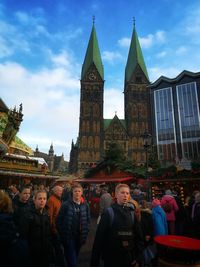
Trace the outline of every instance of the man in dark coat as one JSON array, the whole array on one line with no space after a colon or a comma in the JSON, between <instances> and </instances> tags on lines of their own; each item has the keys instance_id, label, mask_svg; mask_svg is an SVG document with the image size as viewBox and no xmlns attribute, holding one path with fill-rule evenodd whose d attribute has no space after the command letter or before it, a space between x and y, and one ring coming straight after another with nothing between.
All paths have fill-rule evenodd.
<instances>
[{"instance_id":1,"label":"man in dark coat","mask_svg":"<svg viewBox=\"0 0 200 267\"><path fill-rule=\"evenodd\" d=\"M25 215L23 219L23 223L22 230L23 228L22 236L27 240L30 252L32 262L34 267L49 267L53 260L53 249L51 241L51 237L50 224L49 216L45 208L46 203L47 199L47 194L45 190L39 190L35 192L33 200L34 204L30 209Z\"/></svg>"},{"instance_id":2,"label":"man in dark coat","mask_svg":"<svg viewBox=\"0 0 200 267\"><path fill-rule=\"evenodd\" d=\"M196 193L195 197L195 201L192 208L192 214L191 214L193 230L194 232L193 237L199 239L200 239L200 193Z\"/></svg>"},{"instance_id":3,"label":"man in dark coat","mask_svg":"<svg viewBox=\"0 0 200 267\"><path fill-rule=\"evenodd\" d=\"M57 220L57 229L62 243L64 248L65 257L67 262L67 267L77 267L79 251L81 247L86 241L87 236L89 231L90 217L89 208L86 202L82 201L83 188L80 184L76 184L72 186L72 200L67 201L62 204Z\"/></svg>"},{"instance_id":4,"label":"man in dark coat","mask_svg":"<svg viewBox=\"0 0 200 267\"><path fill-rule=\"evenodd\" d=\"M178 235L184 235L184 227L186 216L186 212L184 206L180 197L176 191L174 191L173 194L174 197L178 206L178 211L176 211L175 216L175 234Z\"/></svg>"},{"instance_id":5,"label":"man in dark coat","mask_svg":"<svg viewBox=\"0 0 200 267\"><path fill-rule=\"evenodd\" d=\"M30 193L30 188L27 186L23 186L25 187L20 188L19 193L15 198L13 201L13 211L14 209L13 217L19 233L21 234L22 231L21 228L23 224L23 218L26 213L27 213L30 208L30 202L29 202L31 191Z\"/></svg>"},{"instance_id":6,"label":"man in dark coat","mask_svg":"<svg viewBox=\"0 0 200 267\"><path fill-rule=\"evenodd\" d=\"M128 203L130 196L130 189L128 185L124 184L120 184L116 187L115 192L117 202L113 204L103 213L101 218L97 229L92 251L91 263L90 266L93 267L98 267L100 262L100 257L104 262L104 267L131 267L133 266L138 267L142 259L142 255L144 247L142 232L139 224L134 214L134 206Z\"/></svg>"}]
</instances>

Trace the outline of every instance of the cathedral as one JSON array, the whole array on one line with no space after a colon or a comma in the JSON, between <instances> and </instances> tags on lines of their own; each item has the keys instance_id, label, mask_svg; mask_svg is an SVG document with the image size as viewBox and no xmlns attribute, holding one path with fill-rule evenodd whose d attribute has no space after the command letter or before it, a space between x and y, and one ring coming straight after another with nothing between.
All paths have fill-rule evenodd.
<instances>
[{"instance_id":1,"label":"cathedral","mask_svg":"<svg viewBox=\"0 0 200 267\"><path fill-rule=\"evenodd\" d=\"M93 25L82 67L80 85L80 105L79 132L76 144L72 141L70 156L69 171L72 173L90 168L100 162L103 158L105 151L109 147L110 143L117 143L123 150L127 158L133 162L139 164L144 163L146 159L142 135L146 131L151 132L150 115L150 92L148 87L150 83L145 63L139 41L135 25L134 25L127 61L125 68L124 88L122 88L124 95L124 119L119 119L116 113L113 118L107 119L103 118L104 80L104 71L96 31L94 23Z\"/></svg>"}]
</instances>

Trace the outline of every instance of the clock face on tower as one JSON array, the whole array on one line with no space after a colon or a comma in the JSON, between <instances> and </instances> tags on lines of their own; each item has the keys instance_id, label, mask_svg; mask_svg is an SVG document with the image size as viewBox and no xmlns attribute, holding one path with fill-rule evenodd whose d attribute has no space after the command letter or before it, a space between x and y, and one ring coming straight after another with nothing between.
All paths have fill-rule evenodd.
<instances>
[{"instance_id":1,"label":"clock face on tower","mask_svg":"<svg viewBox=\"0 0 200 267\"><path fill-rule=\"evenodd\" d=\"M88 77L90 81L91 80L96 80L97 77L96 76L94 72L91 72Z\"/></svg>"}]
</instances>

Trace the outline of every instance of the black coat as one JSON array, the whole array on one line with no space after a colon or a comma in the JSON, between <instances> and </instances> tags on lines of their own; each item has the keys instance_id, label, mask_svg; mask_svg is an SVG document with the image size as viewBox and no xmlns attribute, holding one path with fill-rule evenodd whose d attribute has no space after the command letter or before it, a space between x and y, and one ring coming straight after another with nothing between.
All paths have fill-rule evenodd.
<instances>
[{"instance_id":1,"label":"black coat","mask_svg":"<svg viewBox=\"0 0 200 267\"><path fill-rule=\"evenodd\" d=\"M141 261L142 254L144 247L142 232L139 224L135 216L133 222L131 214L131 207L121 206L116 203L111 206L114 212L114 217L111 222L110 214L107 210L103 213L99 224L97 229L92 251L91 263L90 266L93 267L99 267L100 258L103 259L105 266L114 267L130 267L133 260ZM122 240L119 238L123 238L123 233L127 233L127 241ZM130 243L130 247L125 249L122 244ZM131 237L128 237L128 233L132 233Z\"/></svg>"},{"instance_id":2,"label":"black coat","mask_svg":"<svg viewBox=\"0 0 200 267\"><path fill-rule=\"evenodd\" d=\"M154 228L152 214L150 210L148 209L144 209L142 210L141 211L141 227L143 235L144 241L145 246L146 246L153 242L153 238ZM150 240L148 242L145 240L145 236L150 236Z\"/></svg>"},{"instance_id":3,"label":"black coat","mask_svg":"<svg viewBox=\"0 0 200 267\"><path fill-rule=\"evenodd\" d=\"M175 199L179 209L175 213L176 223L177 221L180 222L178 221L183 222L185 220L186 216L186 211L184 206L180 197L176 196L174 196Z\"/></svg>"},{"instance_id":4,"label":"black coat","mask_svg":"<svg viewBox=\"0 0 200 267\"><path fill-rule=\"evenodd\" d=\"M192 205L195 205L194 211L194 215L192 223L193 227L194 235L193 233L194 238L200 239L200 202L196 203Z\"/></svg>"},{"instance_id":5,"label":"black coat","mask_svg":"<svg viewBox=\"0 0 200 267\"><path fill-rule=\"evenodd\" d=\"M28 243L31 256L31 259L33 263L33 266L41 266L45 267L50 265L50 264L53 260L53 248L51 239L50 224L49 217L47 211L45 210L44 209L42 213L38 212L33 206L25 215L23 219L23 224L21 225L23 230L22 234L25 239L26 239Z\"/></svg>"},{"instance_id":6,"label":"black coat","mask_svg":"<svg viewBox=\"0 0 200 267\"><path fill-rule=\"evenodd\" d=\"M13 217L15 224L17 227L17 229L20 235L21 235L22 232L23 234L23 228L22 230L23 224L23 219L25 216L29 211L31 207L30 202L24 203L19 200L19 198L15 198L15 200L13 202L13 208L14 210Z\"/></svg>"},{"instance_id":7,"label":"black coat","mask_svg":"<svg viewBox=\"0 0 200 267\"><path fill-rule=\"evenodd\" d=\"M28 252L27 243L20 239L16 227L14 223L13 217L11 213L1 213L0 211L0 262L1 266L8 267L12 266L19 267L29 267L30 265L29 257Z\"/></svg>"}]
</instances>

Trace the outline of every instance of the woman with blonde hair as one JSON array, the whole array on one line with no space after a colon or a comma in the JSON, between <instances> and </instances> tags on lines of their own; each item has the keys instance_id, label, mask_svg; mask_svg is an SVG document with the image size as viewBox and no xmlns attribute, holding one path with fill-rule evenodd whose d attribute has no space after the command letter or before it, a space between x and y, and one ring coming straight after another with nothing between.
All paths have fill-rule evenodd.
<instances>
[{"instance_id":1,"label":"woman with blonde hair","mask_svg":"<svg viewBox=\"0 0 200 267\"><path fill-rule=\"evenodd\" d=\"M15 266L16 267L23 267L28 266L27 261L28 257L27 248L26 244L20 240L16 227L14 223L13 216L12 202L10 198L7 193L2 190L0 190L0 253L1 265L5 267Z\"/></svg>"},{"instance_id":2,"label":"woman with blonde hair","mask_svg":"<svg viewBox=\"0 0 200 267\"><path fill-rule=\"evenodd\" d=\"M8 194L2 190L0 190L0 212L3 213L1 212L6 213L11 213L13 211L12 206L12 202Z\"/></svg>"}]
</instances>

